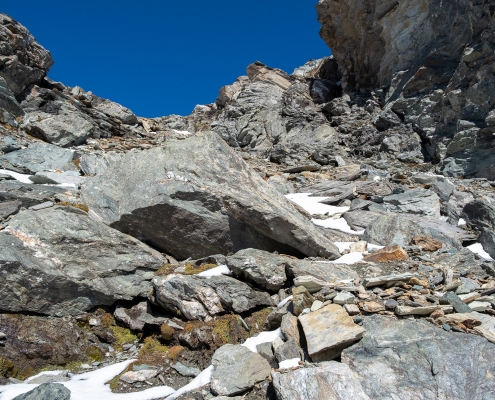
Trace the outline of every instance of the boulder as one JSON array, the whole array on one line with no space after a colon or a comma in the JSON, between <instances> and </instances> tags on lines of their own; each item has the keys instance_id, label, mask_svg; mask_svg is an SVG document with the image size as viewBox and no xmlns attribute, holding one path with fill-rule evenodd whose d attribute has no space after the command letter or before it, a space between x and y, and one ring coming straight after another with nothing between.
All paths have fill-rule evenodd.
<instances>
[{"instance_id":1,"label":"boulder","mask_svg":"<svg viewBox=\"0 0 495 400\"><path fill-rule=\"evenodd\" d=\"M30 177L33 182L39 184L61 184L79 186L83 182L84 178L76 171L55 172L47 171L38 171L35 175Z\"/></svg>"},{"instance_id":2,"label":"boulder","mask_svg":"<svg viewBox=\"0 0 495 400\"><path fill-rule=\"evenodd\" d=\"M0 13L0 41L2 44L2 49L0 57L0 75L6 82L9 88L17 98L29 85L41 83L47 72L53 64L51 54L40 45L25 27L4 13Z\"/></svg>"},{"instance_id":3,"label":"boulder","mask_svg":"<svg viewBox=\"0 0 495 400\"><path fill-rule=\"evenodd\" d=\"M370 262L379 262L400 261L406 260L409 258L407 253L401 246L397 245L390 245L392 246L387 246L374 252L363 257L363 261Z\"/></svg>"},{"instance_id":4,"label":"boulder","mask_svg":"<svg viewBox=\"0 0 495 400\"><path fill-rule=\"evenodd\" d=\"M13 400L70 400L71 396L71 392L64 385L57 383L43 383L34 389L28 392L15 397Z\"/></svg>"},{"instance_id":5,"label":"boulder","mask_svg":"<svg viewBox=\"0 0 495 400\"><path fill-rule=\"evenodd\" d=\"M437 399L440 392L444 398L459 400L466 399L486 399L492 397L495 387L495 381L486 377L495 375L495 367L491 361L495 355L495 346L479 336L447 332L423 321L397 320L375 315L364 319L365 335L359 343L345 350L342 354L342 360L355 372L366 394L373 399L395 398L400 399Z\"/></svg>"},{"instance_id":6,"label":"boulder","mask_svg":"<svg viewBox=\"0 0 495 400\"><path fill-rule=\"evenodd\" d=\"M479 241L483 246L484 250L492 257L495 258L495 206L484 200L477 200L467 204L463 209L462 215L468 224L480 231Z\"/></svg>"},{"instance_id":7,"label":"boulder","mask_svg":"<svg viewBox=\"0 0 495 400\"><path fill-rule=\"evenodd\" d=\"M33 312L58 316L79 314L96 306L111 305L120 300L131 300L138 296L146 296L151 288L151 280L155 271L165 263L165 257L135 239L110 228L103 224L90 218L86 213L76 208L57 206L36 211L30 210L22 211L9 221L8 225L0 233L0 264L6 273L0 276L0 309L11 312Z\"/></svg>"},{"instance_id":8,"label":"boulder","mask_svg":"<svg viewBox=\"0 0 495 400\"><path fill-rule=\"evenodd\" d=\"M422 215L438 218L440 217L440 200L438 196L435 192L429 190L418 188L420 189L415 189L407 190L403 193L390 195L383 198L383 203L390 212L399 213L404 213Z\"/></svg>"},{"instance_id":9,"label":"boulder","mask_svg":"<svg viewBox=\"0 0 495 400\"><path fill-rule=\"evenodd\" d=\"M125 107L117 103L104 99L97 98L96 100L92 101L92 105L99 111L104 113L107 115L115 118L124 124L129 125L133 125L138 124L138 120L136 116L132 111Z\"/></svg>"},{"instance_id":10,"label":"boulder","mask_svg":"<svg viewBox=\"0 0 495 400\"><path fill-rule=\"evenodd\" d=\"M56 170L77 171L76 167L72 162L74 159L74 152L56 146L41 142L35 142L26 149L19 150L0 156L0 167L20 173L29 174L35 174L41 171Z\"/></svg>"},{"instance_id":11,"label":"boulder","mask_svg":"<svg viewBox=\"0 0 495 400\"><path fill-rule=\"evenodd\" d=\"M297 359L297 358L302 359L303 357L303 350L299 347L299 343L292 339L291 339L276 348L275 353L275 357L278 363L283 361Z\"/></svg>"},{"instance_id":12,"label":"boulder","mask_svg":"<svg viewBox=\"0 0 495 400\"><path fill-rule=\"evenodd\" d=\"M277 291L284 286L287 279L286 274L286 265L292 260L288 257L282 256L261 250L253 249L246 249L238 251L235 255L226 258L226 264L233 273L235 275L262 288L273 291Z\"/></svg>"},{"instance_id":13,"label":"boulder","mask_svg":"<svg viewBox=\"0 0 495 400\"><path fill-rule=\"evenodd\" d=\"M17 181L0 181L0 201L5 202L20 202L22 207L28 208L46 202L54 202L58 199L67 197L67 192L70 196L76 190L68 187L62 187L42 185L21 183Z\"/></svg>"},{"instance_id":14,"label":"boulder","mask_svg":"<svg viewBox=\"0 0 495 400\"><path fill-rule=\"evenodd\" d=\"M219 348L214 354L212 360L212 364L215 368L211 380L211 388L214 394L222 396L231 396L242 393L251 388L257 383L265 380L270 376L271 368L267 360L258 354L251 351L244 346L227 344Z\"/></svg>"},{"instance_id":15,"label":"boulder","mask_svg":"<svg viewBox=\"0 0 495 400\"><path fill-rule=\"evenodd\" d=\"M241 313L257 307L271 305L271 299L268 293L253 290L246 284L233 278L226 276L201 277L201 276L172 274L164 277L157 276L153 280L153 285L155 289L155 301L166 310L180 315L189 320L204 319L208 317L231 311L237 313Z\"/></svg>"},{"instance_id":16,"label":"boulder","mask_svg":"<svg viewBox=\"0 0 495 400\"><path fill-rule=\"evenodd\" d=\"M169 319L159 315L155 315L150 305L146 300L128 308L118 304L115 310L114 315L115 319L121 322L134 331L143 331L145 325L152 326L159 326L166 324L174 328L182 328Z\"/></svg>"},{"instance_id":17,"label":"boulder","mask_svg":"<svg viewBox=\"0 0 495 400\"><path fill-rule=\"evenodd\" d=\"M86 180L81 190L84 203L88 205L93 216L112 226L180 259L191 257L197 258L220 253L224 254L250 247L289 254L327 257L334 259L339 257L338 249L324 236L323 232L297 211L286 198L259 177L248 165L213 132L205 132L180 140L167 141L164 146L145 151L135 151L113 157L105 171Z\"/></svg>"},{"instance_id":18,"label":"boulder","mask_svg":"<svg viewBox=\"0 0 495 400\"><path fill-rule=\"evenodd\" d=\"M348 347L363 336L365 329L360 326L355 324L352 319L340 305L330 304L315 312L303 315L299 317L299 321L303 329L308 347L308 352L314 362L327 361L338 357L344 349Z\"/></svg>"},{"instance_id":19,"label":"boulder","mask_svg":"<svg viewBox=\"0 0 495 400\"><path fill-rule=\"evenodd\" d=\"M299 344L301 343L301 341L298 324L298 319L291 313L289 312L283 316L280 328L283 335L286 340L292 340Z\"/></svg>"},{"instance_id":20,"label":"boulder","mask_svg":"<svg viewBox=\"0 0 495 400\"><path fill-rule=\"evenodd\" d=\"M272 372L273 384L277 395L277 399L282 400L366 400L370 399L363 389L356 374L345 364L333 361L316 364L313 368L301 368L288 372Z\"/></svg>"}]
</instances>

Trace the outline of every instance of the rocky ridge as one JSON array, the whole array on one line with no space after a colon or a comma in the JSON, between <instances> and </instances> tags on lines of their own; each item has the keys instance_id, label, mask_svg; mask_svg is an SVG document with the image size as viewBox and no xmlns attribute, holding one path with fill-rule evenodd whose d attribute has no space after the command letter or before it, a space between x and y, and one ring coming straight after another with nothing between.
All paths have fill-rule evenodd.
<instances>
[{"instance_id":1,"label":"rocky ridge","mask_svg":"<svg viewBox=\"0 0 495 400\"><path fill-rule=\"evenodd\" d=\"M0 14L0 363L0 397L8 399L98 398L181 399L437 399L489 399L494 391L495 319L495 160L493 156L493 18L495 7L492 1L417 2L320 0L316 7L323 37L334 56L308 62L290 74L255 61L235 83L221 88L214 104L197 106L189 116L138 118L129 109L76 87L70 88L45 76L54 60L25 28L6 14Z\"/></svg>"}]
</instances>

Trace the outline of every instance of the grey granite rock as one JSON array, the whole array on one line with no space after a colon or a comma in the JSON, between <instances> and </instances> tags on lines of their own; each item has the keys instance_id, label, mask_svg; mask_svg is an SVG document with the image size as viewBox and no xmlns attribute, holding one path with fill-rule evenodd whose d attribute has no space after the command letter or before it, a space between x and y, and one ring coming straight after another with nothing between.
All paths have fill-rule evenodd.
<instances>
[{"instance_id":1,"label":"grey granite rock","mask_svg":"<svg viewBox=\"0 0 495 400\"><path fill-rule=\"evenodd\" d=\"M471 399L477 400L492 399L495 388L495 382L485 377L495 375L495 367L490 360L495 356L495 346L483 338L473 335L446 332L426 322L420 321L397 320L377 315L364 319L365 335L360 342L342 353L342 359L356 374L366 394L373 399L438 399L439 393L444 398L456 400Z\"/></svg>"},{"instance_id":2,"label":"grey granite rock","mask_svg":"<svg viewBox=\"0 0 495 400\"><path fill-rule=\"evenodd\" d=\"M213 254L226 253L250 247L271 251L276 250L285 254L318 255L336 259L339 255L338 249L324 236L323 232L302 215L279 193L264 181L231 149L215 133L205 132L180 140L167 141L164 146L146 151L134 151L112 159L105 171L94 177L88 178L82 188L82 199L89 207L92 214L109 225L134 236L180 259L191 257L197 258Z\"/></svg>"},{"instance_id":3,"label":"grey granite rock","mask_svg":"<svg viewBox=\"0 0 495 400\"><path fill-rule=\"evenodd\" d=\"M24 394L15 397L14 400L70 400L71 396L71 391L61 384L57 383L45 383L40 385L34 389Z\"/></svg>"},{"instance_id":4,"label":"grey granite rock","mask_svg":"<svg viewBox=\"0 0 495 400\"><path fill-rule=\"evenodd\" d=\"M58 316L79 314L96 306L113 304L118 300L131 300L138 296L146 296L151 288L151 281L155 270L164 264L164 257L140 242L88 217L86 213L75 208L58 206L36 211L22 211L9 221L8 225L0 234L1 259L0 264L6 273L0 276L0 308L5 311L18 312L33 312Z\"/></svg>"},{"instance_id":5,"label":"grey granite rock","mask_svg":"<svg viewBox=\"0 0 495 400\"><path fill-rule=\"evenodd\" d=\"M231 396L242 393L251 388L257 383L266 379L270 376L271 368L267 360L258 354L252 352L244 346L227 344L219 348L214 354L212 360L212 364L215 368L213 374L211 382L211 389L217 395Z\"/></svg>"},{"instance_id":6,"label":"grey granite rock","mask_svg":"<svg viewBox=\"0 0 495 400\"><path fill-rule=\"evenodd\" d=\"M415 189L407 190L403 193L386 196L382 199L384 204L390 212L399 213L404 213L422 215L438 218L440 217L440 200L435 192L429 190L418 188L420 189Z\"/></svg>"},{"instance_id":7,"label":"grey granite rock","mask_svg":"<svg viewBox=\"0 0 495 400\"><path fill-rule=\"evenodd\" d=\"M282 400L369 400L370 398L364 391L355 373L345 364L333 361L316 364L313 368L300 368L296 370L288 372L272 372L273 383L277 395L277 399Z\"/></svg>"}]
</instances>

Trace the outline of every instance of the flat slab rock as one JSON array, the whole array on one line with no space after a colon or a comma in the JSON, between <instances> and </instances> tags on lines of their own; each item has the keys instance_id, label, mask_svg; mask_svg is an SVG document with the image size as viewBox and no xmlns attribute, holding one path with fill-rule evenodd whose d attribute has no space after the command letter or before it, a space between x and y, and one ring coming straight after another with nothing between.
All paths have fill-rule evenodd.
<instances>
[{"instance_id":1,"label":"flat slab rock","mask_svg":"<svg viewBox=\"0 0 495 400\"><path fill-rule=\"evenodd\" d=\"M333 361L318 364L310 368L300 368L296 370L284 373L280 372L272 372L273 383L277 396L277 400L369 400L354 372L345 364Z\"/></svg>"},{"instance_id":2,"label":"flat slab rock","mask_svg":"<svg viewBox=\"0 0 495 400\"><path fill-rule=\"evenodd\" d=\"M353 320L340 305L330 304L317 311L299 317L299 321L302 326L306 339L308 347L308 352L313 361L327 361L338 357L344 349L352 344L363 336L365 329L353 322Z\"/></svg>"},{"instance_id":3,"label":"flat slab rock","mask_svg":"<svg viewBox=\"0 0 495 400\"><path fill-rule=\"evenodd\" d=\"M165 258L159 253L133 238L112 229L100 222L93 220L84 212L72 207L55 206L37 211L31 210L22 211L9 221L8 226L0 232L0 265L4 273L0 275L0 309L10 312L33 312L56 316L75 315L101 305L111 305L120 300L131 300L138 296L146 297L151 287L151 280L156 270L164 264Z\"/></svg>"},{"instance_id":4,"label":"flat slab rock","mask_svg":"<svg viewBox=\"0 0 495 400\"><path fill-rule=\"evenodd\" d=\"M241 313L260 306L267 306L272 304L269 293L254 290L245 283L227 276L202 277L193 275L186 275L172 274L167 276L153 278L153 284L155 291L155 298L158 304L168 311L178 313L189 320L205 319L205 318L229 311Z\"/></svg>"},{"instance_id":5,"label":"flat slab rock","mask_svg":"<svg viewBox=\"0 0 495 400\"><path fill-rule=\"evenodd\" d=\"M495 391L495 365L493 361L495 354L495 346L482 337L460 333L446 332L426 322L420 321L397 320L376 315L364 319L365 334L359 343L343 351L342 359L357 375L365 392L371 399L382 400L389 399L414 400L419 399L432 400L443 399L462 400L469 399L478 400L493 399Z\"/></svg>"},{"instance_id":6,"label":"flat slab rock","mask_svg":"<svg viewBox=\"0 0 495 400\"><path fill-rule=\"evenodd\" d=\"M251 388L257 383L265 380L270 376L271 368L267 360L258 354L241 345L232 345L228 344L219 348L214 354L212 360L212 364L215 368L212 376L211 385L211 389L216 395L231 396L242 393Z\"/></svg>"},{"instance_id":7,"label":"flat slab rock","mask_svg":"<svg viewBox=\"0 0 495 400\"><path fill-rule=\"evenodd\" d=\"M323 231L298 212L286 198L264 180L233 150L214 132L204 132L179 140L168 140L163 146L144 151L134 151L108 159L107 168L96 176L87 178L81 190L83 202L89 206L90 212L104 222L180 259L205 257L214 254L225 254L249 247L295 255L320 256L336 259L340 256L338 250L324 235Z\"/></svg>"}]
</instances>

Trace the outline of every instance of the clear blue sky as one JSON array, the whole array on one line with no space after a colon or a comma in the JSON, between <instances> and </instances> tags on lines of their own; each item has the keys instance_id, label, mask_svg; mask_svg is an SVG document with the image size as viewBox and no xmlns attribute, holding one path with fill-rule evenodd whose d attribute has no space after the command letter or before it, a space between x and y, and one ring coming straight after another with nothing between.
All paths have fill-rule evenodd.
<instances>
[{"instance_id":1,"label":"clear blue sky","mask_svg":"<svg viewBox=\"0 0 495 400\"><path fill-rule=\"evenodd\" d=\"M80 85L83 89L125 105L141 116L151 117L173 114L187 115L196 105L214 102L221 86L231 83L240 75L244 75L247 65L257 60L289 72L311 59L329 55L330 51L318 34L319 28L315 8L316 0L253 0L247 1L225 0L193 0L183 1L161 0L85 0L56 0L51 1L25 0L5 2L0 9L27 27L41 44L52 53L55 63L48 76L69 86Z\"/></svg>"}]
</instances>

